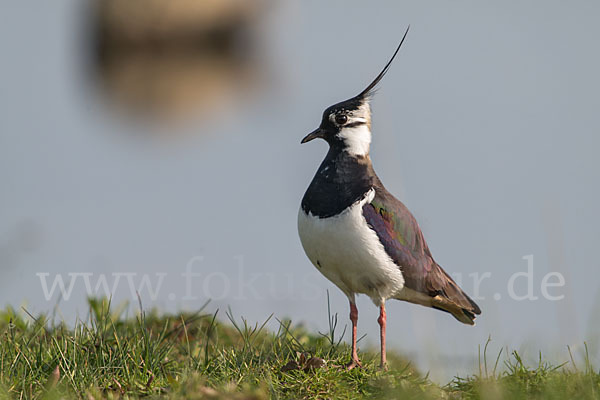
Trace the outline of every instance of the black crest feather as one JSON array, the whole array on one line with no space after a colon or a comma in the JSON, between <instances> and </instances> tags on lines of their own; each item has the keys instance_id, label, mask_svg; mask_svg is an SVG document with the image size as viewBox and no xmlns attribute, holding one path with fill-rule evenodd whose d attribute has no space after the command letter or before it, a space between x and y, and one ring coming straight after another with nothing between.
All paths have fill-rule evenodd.
<instances>
[{"instance_id":1,"label":"black crest feather","mask_svg":"<svg viewBox=\"0 0 600 400\"><path fill-rule=\"evenodd\" d=\"M398 53L408 33L410 27L409 25L399 44L392 56L383 69L373 81L369 84L367 88L363 90L360 94L355 97L359 98L364 98L370 95L370 94L375 87L381 80L387 72L391 64Z\"/></svg>"}]
</instances>

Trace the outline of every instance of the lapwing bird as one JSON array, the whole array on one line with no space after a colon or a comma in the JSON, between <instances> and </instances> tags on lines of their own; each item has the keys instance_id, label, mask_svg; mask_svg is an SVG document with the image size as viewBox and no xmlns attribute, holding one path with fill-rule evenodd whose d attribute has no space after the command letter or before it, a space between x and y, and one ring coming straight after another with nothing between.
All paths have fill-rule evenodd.
<instances>
[{"instance_id":1,"label":"lapwing bird","mask_svg":"<svg viewBox=\"0 0 600 400\"><path fill-rule=\"evenodd\" d=\"M302 139L301 144L321 137L330 145L327 155L319 167L302 200L298 216L298 229L303 248L309 259L321 273L342 290L349 300L352 326L352 353L348 369L361 365L356 348L358 312L355 301L356 294L367 294L380 309L379 317L381 352L381 367L386 369L386 317L385 302L389 299L402 300L447 312L464 324L474 325L475 316L481 313L478 306L434 260L416 220L405 205L388 192L374 171L369 154L371 139L371 112L369 103L375 87L385 75L406 37L408 28L392 57L375 79L358 95L325 109L319 127Z\"/></svg>"}]
</instances>

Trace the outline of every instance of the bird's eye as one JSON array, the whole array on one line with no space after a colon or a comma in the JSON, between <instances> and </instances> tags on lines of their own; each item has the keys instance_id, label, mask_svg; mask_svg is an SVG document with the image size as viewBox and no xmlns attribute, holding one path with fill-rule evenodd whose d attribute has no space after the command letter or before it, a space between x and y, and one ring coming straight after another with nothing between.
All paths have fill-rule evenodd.
<instances>
[{"instance_id":1,"label":"bird's eye","mask_svg":"<svg viewBox=\"0 0 600 400\"><path fill-rule=\"evenodd\" d=\"M346 123L348 119L346 115L344 114L337 114L335 117L335 121L338 125L342 125Z\"/></svg>"}]
</instances>

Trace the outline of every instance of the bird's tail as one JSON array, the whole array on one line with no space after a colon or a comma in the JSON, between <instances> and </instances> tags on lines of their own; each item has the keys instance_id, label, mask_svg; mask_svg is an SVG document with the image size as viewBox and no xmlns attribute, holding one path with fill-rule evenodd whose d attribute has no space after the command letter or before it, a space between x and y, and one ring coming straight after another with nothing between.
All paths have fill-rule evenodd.
<instances>
[{"instance_id":1,"label":"bird's tail","mask_svg":"<svg viewBox=\"0 0 600 400\"><path fill-rule=\"evenodd\" d=\"M438 292L432 299L432 307L451 314L460 322L470 325L474 325L476 316L481 314L481 310L477 304L470 298L442 268L440 268L446 277L446 283L441 291Z\"/></svg>"}]
</instances>

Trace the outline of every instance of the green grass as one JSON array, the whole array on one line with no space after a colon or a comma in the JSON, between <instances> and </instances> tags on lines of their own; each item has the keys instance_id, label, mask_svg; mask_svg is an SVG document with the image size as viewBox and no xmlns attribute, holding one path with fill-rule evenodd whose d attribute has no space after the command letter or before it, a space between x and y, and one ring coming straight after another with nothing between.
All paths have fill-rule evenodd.
<instances>
[{"instance_id":1,"label":"green grass","mask_svg":"<svg viewBox=\"0 0 600 400\"><path fill-rule=\"evenodd\" d=\"M221 320L216 314L199 313L162 316L154 312L127 319L103 300L90 300L90 318L71 327L53 322L45 316L32 316L8 308L0 313L0 398L57 398L108 399L128 398L219 399L316 398L494 399L600 399L600 375L588 361L579 367L573 362L557 366L548 365L541 359L537 365L527 366L516 351L501 361L503 354L498 354L492 362L487 360L487 345L482 352L481 372L473 376L458 378L444 386L437 385L414 369L409 362L396 353L389 354L390 370L384 373L378 369L378 354L374 352L361 352L364 368L347 371L342 366L349 361L349 348L340 340L343 333L337 326L337 317L330 317L330 331L324 334L308 332L303 326L280 320L278 332L268 332L263 325L251 324L227 311ZM326 365L318 368L309 367L319 359L325 360ZM295 369L284 371L286 366L295 365Z\"/></svg>"}]
</instances>

